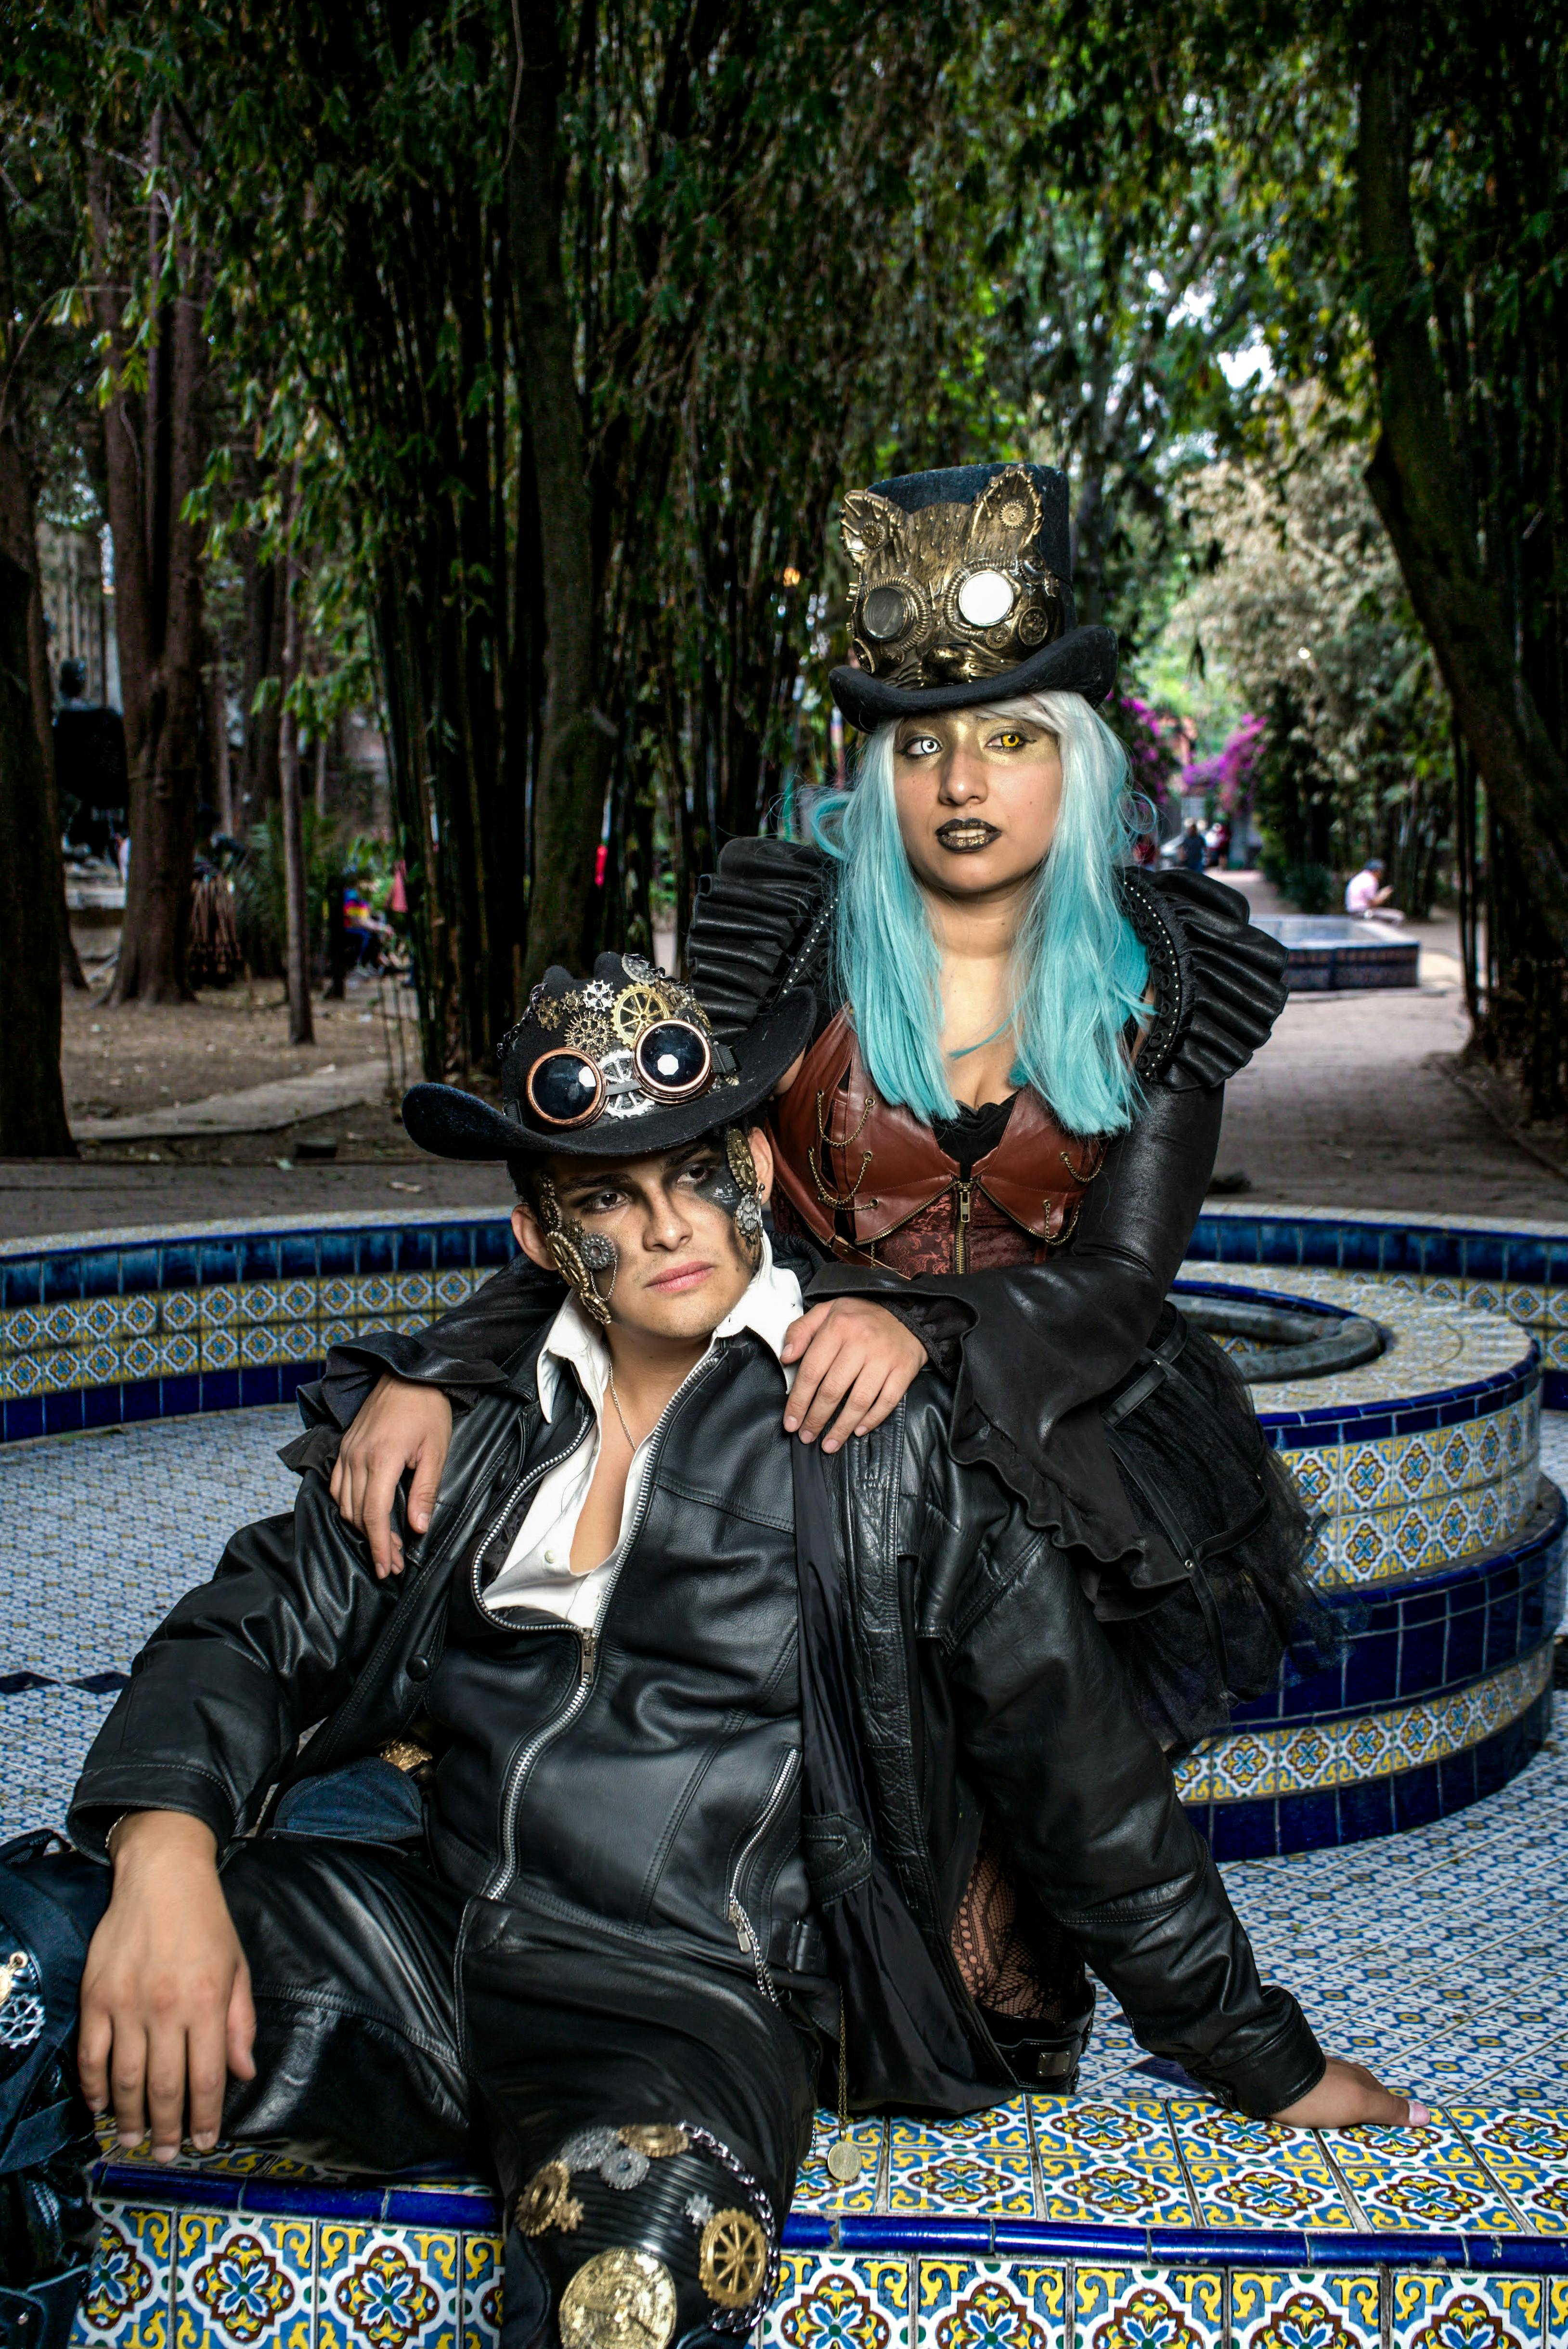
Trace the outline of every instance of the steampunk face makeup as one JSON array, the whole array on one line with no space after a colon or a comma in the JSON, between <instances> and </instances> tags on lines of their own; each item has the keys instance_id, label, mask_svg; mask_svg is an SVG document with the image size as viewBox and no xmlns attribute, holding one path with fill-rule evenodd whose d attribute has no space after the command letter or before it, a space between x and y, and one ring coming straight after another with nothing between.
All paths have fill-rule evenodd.
<instances>
[{"instance_id":1,"label":"steampunk face makeup","mask_svg":"<svg viewBox=\"0 0 1568 2349\"><path fill-rule=\"evenodd\" d=\"M681 1340L707 1334L737 1302L762 1259L762 1198L770 1164L758 1168L745 1133L736 1127L671 1152L634 1159L575 1162L557 1156L533 1183L535 1207L520 1211L517 1235L530 1256L558 1269L596 1323Z\"/></svg>"},{"instance_id":2,"label":"steampunk face makeup","mask_svg":"<svg viewBox=\"0 0 1568 2349\"><path fill-rule=\"evenodd\" d=\"M901 837L914 876L930 893L969 899L1015 888L1033 876L1050 849L1060 816L1063 774L1059 748L1049 730L1023 705L904 719L892 730L892 788Z\"/></svg>"}]
</instances>

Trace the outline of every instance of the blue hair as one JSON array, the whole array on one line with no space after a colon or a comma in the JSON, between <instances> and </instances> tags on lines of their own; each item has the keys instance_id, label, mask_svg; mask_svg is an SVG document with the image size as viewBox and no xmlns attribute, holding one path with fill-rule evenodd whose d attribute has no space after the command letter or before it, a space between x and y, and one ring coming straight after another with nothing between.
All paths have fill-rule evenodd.
<instances>
[{"instance_id":1,"label":"blue hair","mask_svg":"<svg viewBox=\"0 0 1568 2349\"><path fill-rule=\"evenodd\" d=\"M1079 694L1047 693L1010 701L983 714L1042 725L1057 738L1064 771L1058 823L1014 943L1013 1085L1034 1087L1067 1131L1080 1137L1125 1132L1142 1098L1124 1042L1128 1020L1147 1017L1148 958L1119 902L1116 872L1130 856L1126 754L1109 729ZM877 729L861 753L853 792L830 795L813 814L813 836L842 868L833 932L837 970L867 1068L882 1097L928 1120L954 1115L956 1105L941 1042L940 955L900 833L893 789L893 724Z\"/></svg>"}]
</instances>

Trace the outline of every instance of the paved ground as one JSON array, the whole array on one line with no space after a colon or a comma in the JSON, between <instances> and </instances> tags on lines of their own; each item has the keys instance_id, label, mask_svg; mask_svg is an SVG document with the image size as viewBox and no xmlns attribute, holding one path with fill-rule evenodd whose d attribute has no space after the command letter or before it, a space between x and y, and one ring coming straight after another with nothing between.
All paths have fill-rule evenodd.
<instances>
[{"instance_id":1,"label":"paved ground","mask_svg":"<svg viewBox=\"0 0 1568 2349\"><path fill-rule=\"evenodd\" d=\"M1423 979L1419 990L1292 999L1268 1046L1230 1087L1218 1171L1245 1175L1252 1202L1568 1221L1568 1184L1511 1142L1436 1065L1461 1050L1468 1035L1454 924L1419 925ZM500 1172L434 1162L411 1149L387 1101L263 1133L98 1145L79 1162L0 1162L0 1239L129 1225L390 1208L412 1195L429 1207L498 1204L508 1188ZM319 1044L304 1053L288 1048L279 988L230 989L178 1012L109 1011L79 996L67 1000L66 1068L72 1109L81 1115L144 1109L360 1061L387 1042L377 991L352 986L347 1004L317 1009ZM303 1164L300 1144L335 1143L334 1164ZM1274 895L1260 879L1241 876L1258 911L1274 909ZM403 1023L405 1065L415 1074L407 1022Z\"/></svg>"},{"instance_id":2,"label":"paved ground","mask_svg":"<svg viewBox=\"0 0 1568 2349\"><path fill-rule=\"evenodd\" d=\"M1244 1172L1255 1202L1275 1204L1554 1221L1568 1219L1568 1184L1512 1143L1434 1063L1461 1051L1469 1036L1456 924L1449 920L1410 926L1421 942L1421 987L1414 990L1293 997L1266 1047L1229 1086L1218 1166L1221 1174ZM1261 879L1241 876L1257 912L1276 910L1274 895Z\"/></svg>"}]
</instances>

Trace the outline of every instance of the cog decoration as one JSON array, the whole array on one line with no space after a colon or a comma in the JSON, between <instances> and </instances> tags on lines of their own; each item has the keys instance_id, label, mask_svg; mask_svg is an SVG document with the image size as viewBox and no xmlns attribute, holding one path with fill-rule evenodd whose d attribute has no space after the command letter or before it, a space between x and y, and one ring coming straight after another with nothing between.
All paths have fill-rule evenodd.
<instances>
[{"instance_id":1,"label":"cog decoration","mask_svg":"<svg viewBox=\"0 0 1568 2349\"><path fill-rule=\"evenodd\" d=\"M729 1167L741 1195L735 1218L736 1228L754 1266L759 1261L763 1224L758 1173L747 1134L737 1125L725 1128L726 1153Z\"/></svg>"},{"instance_id":2,"label":"cog decoration","mask_svg":"<svg viewBox=\"0 0 1568 2349\"><path fill-rule=\"evenodd\" d=\"M668 998L658 987L646 984L636 984L624 989L614 999L613 1024L616 1037L627 1048L633 1047L645 1029L672 1017L672 1007Z\"/></svg>"},{"instance_id":3,"label":"cog decoration","mask_svg":"<svg viewBox=\"0 0 1568 2349\"><path fill-rule=\"evenodd\" d=\"M664 2263L645 2251L614 2247L596 2254L576 2271L562 2294L556 2317L563 2349L665 2349L676 2330L677 2303L674 2280Z\"/></svg>"},{"instance_id":4,"label":"cog decoration","mask_svg":"<svg viewBox=\"0 0 1568 2349\"><path fill-rule=\"evenodd\" d=\"M687 2150L690 2142L686 2131L674 2124L632 2124L623 2127L618 2133L620 2142L655 2160L666 2158Z\"/></svg>"},{"instance_id":5,"label":"cog decoration","mask_svg":"<svg viewBox=\"0 0 1568 2349\"><path fill-rule=\"evenodd\" d=\"M555 2159L542 2166L517 2201L513 2217L521 2233L531 2238L541 2236L555 2228L564 2232L574 2231L583 2220L583 2206L570 2192L571 2173L564 2160Z\"/></svg>"},{"instance_id":6,"label":"cog decoration","mask_svg":"<svg viewBox=\"0 0 1568 2349\"><path fill-rule=\"evenodd\" d=\"M614 991L606 980L593 979L583 988L582 996L584 1005L592 1011L603 1013L611 1011L614 1001Z\"/></svg>"},{"instance_id":7,"label":"cog decoration","mask_svg":"<svg viewBox=\"0 0 1568 2349\"><path fill-rule=\"evenodd\" d=\"M718 2211L704 2227L698 2248L698 2280L707 2295L720 2307L736 2311L752 2305L761 2290L769 2264L769 2242L763 2229L753 2215L738 2208Z\"/></svg>"}]
</instances>

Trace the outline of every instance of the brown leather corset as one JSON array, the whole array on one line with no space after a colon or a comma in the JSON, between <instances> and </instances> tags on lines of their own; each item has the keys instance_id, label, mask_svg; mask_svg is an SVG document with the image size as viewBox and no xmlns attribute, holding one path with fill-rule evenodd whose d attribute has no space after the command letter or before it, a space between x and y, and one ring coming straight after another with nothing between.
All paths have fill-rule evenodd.
<instances>
[{"instance_id":1,"label":"brown leather corset","mask_svg":"<svg viewBox=\"0 0 1568 2349\"><path fill-rule=\"evenodd\" d=\"M841 1009L805 1056L793 1087L770 1105L770 1129L777 1147L776 1191L804 1229L846 1261L875 1262L904 1274L960 1272L1034 1260L1069 1237L1084 1194L1103 1161L1104 1143L1068 1136L1034 1090L1021 1092L996 1147L976 1161L967 1180L928 1125L905 1108L882 1102L864 1068L848 1012Z\"/></svg>"}]
</instances>

